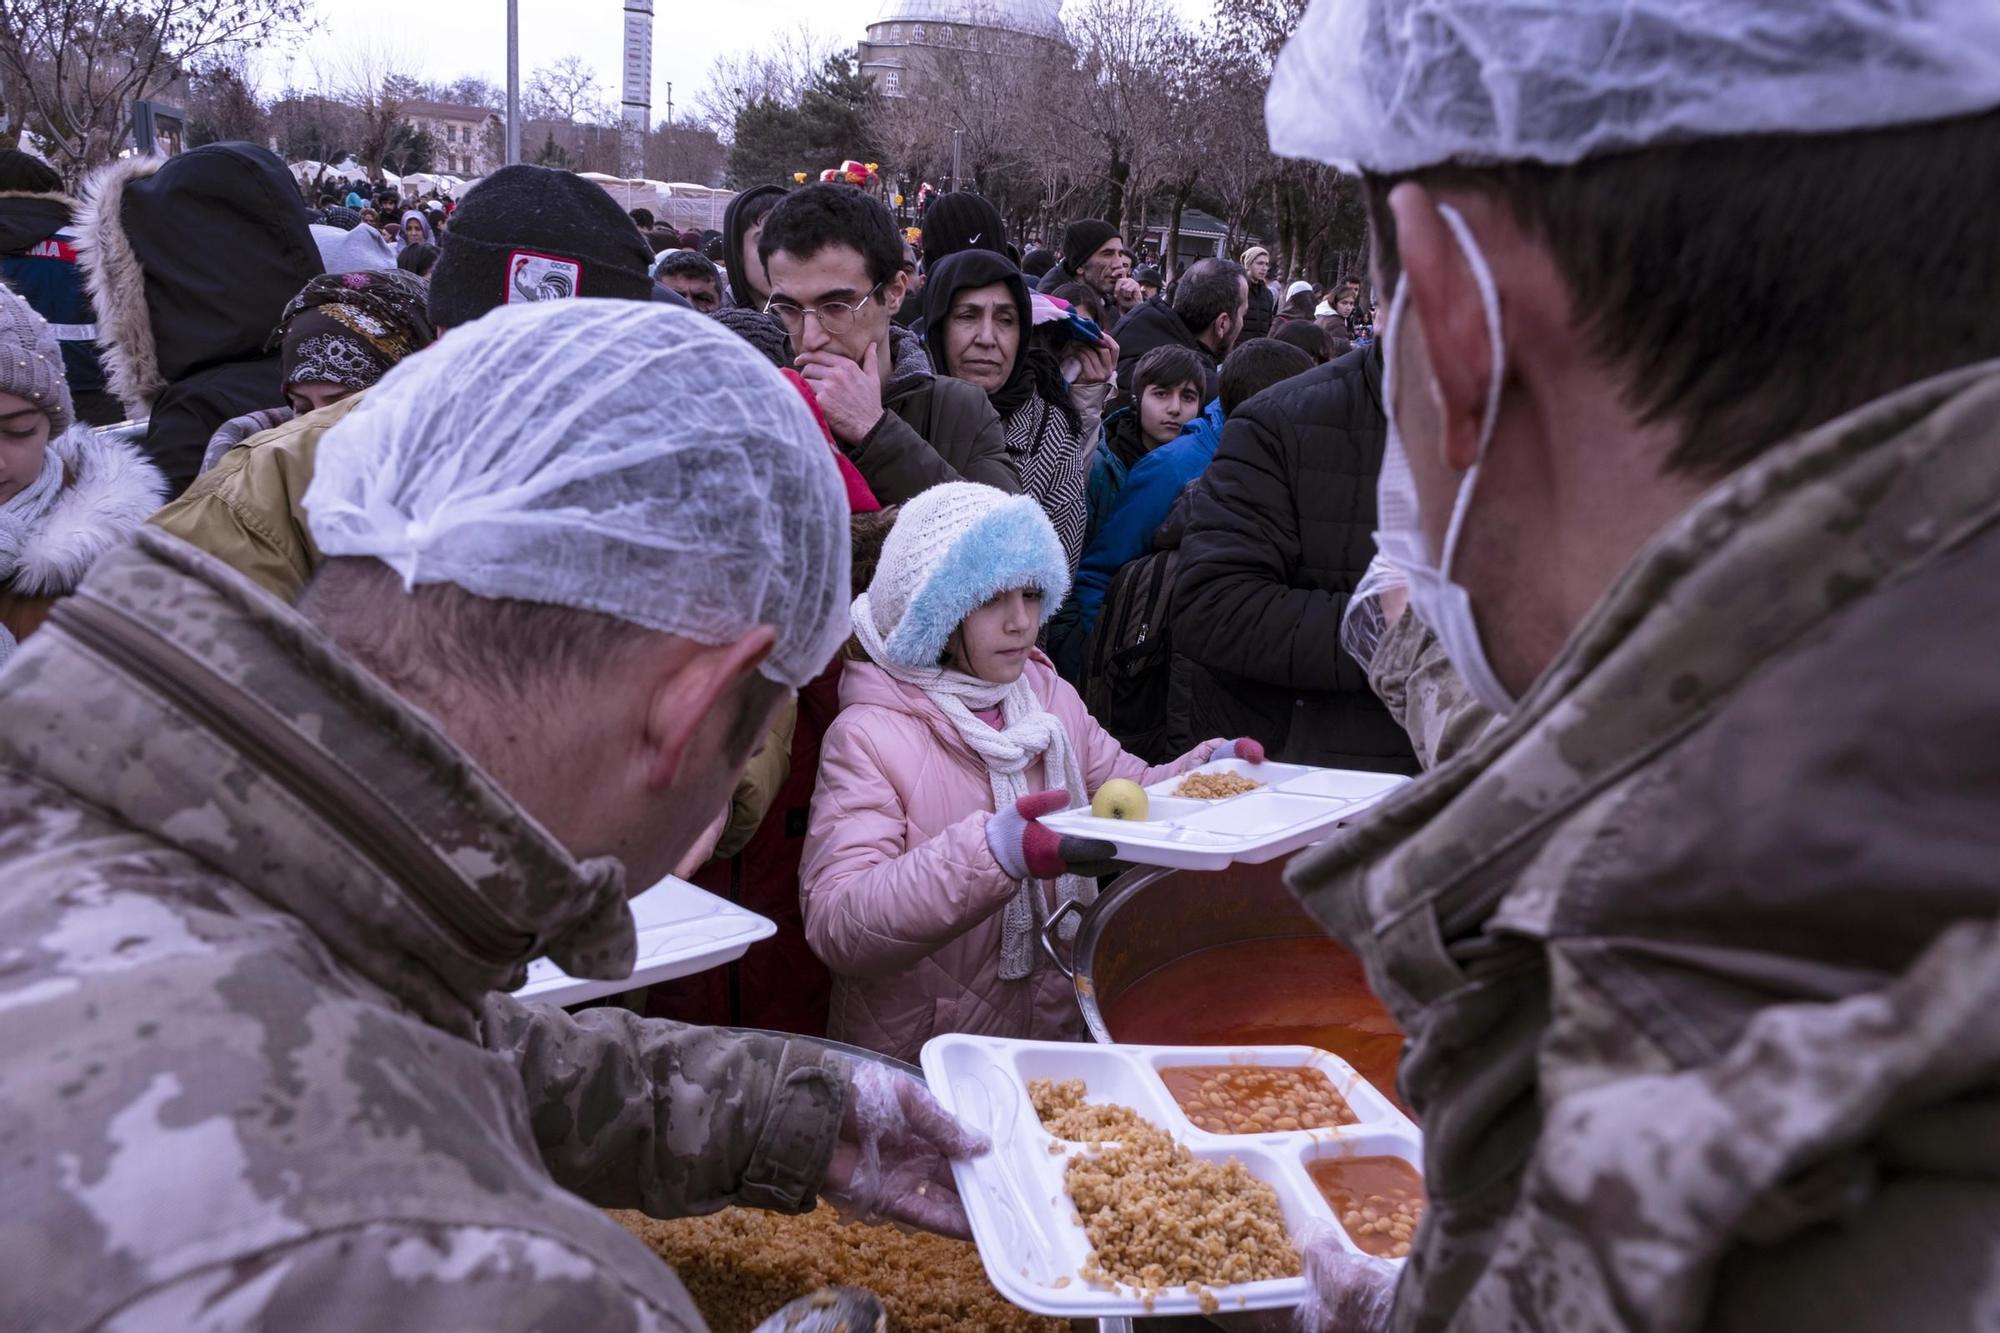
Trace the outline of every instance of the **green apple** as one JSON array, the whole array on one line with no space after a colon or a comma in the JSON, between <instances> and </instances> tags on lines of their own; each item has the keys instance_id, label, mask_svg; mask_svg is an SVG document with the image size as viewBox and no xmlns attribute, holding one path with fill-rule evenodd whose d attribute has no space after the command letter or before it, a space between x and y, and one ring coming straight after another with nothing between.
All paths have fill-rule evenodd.
<instances>
[{"instance_id":1,"label":"green apple","mask_svg":"<svg viewBox=\"0 0 2000 1333\"><path fill-rule=\"evenodd\" d=\"M1105 783L1098 791L1093 799L1091 809L1095 817L1128 821L1145 821L1149 813L1149 802L1147 792L1135 782L1124 779L1114 779Z\"/></svg>"}]
</instances>

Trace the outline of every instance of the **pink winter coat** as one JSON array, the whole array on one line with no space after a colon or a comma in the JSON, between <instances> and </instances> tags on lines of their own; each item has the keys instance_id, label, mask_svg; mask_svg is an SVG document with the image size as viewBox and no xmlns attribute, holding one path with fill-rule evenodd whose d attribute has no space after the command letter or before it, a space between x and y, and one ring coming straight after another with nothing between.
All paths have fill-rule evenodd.
<instances>
[{"instance_id":1,"label":"pink winter coat","mask_svg":"<svg viewBox=\"0 0 2000 1333\"><path fill-rule=\"evenodd\" d=\"M927 1038L942 1032L966 1032L1039 1039L1081 1039L1084 1031L1070 981L1036 950L1041 966L1021 981L1000 980L1001 911L1016 890L989 850L985 833L994 803L987 770L928 696L869 663L849 663L840 682L842 710L825 737L800 876L807 942L834 974L828 1036L913 1062ZM1128 753L1090 717L1078 694L1038 651L1026 667L1027 679L1046 708L1060 719L1091 793L1114 777L1154 783L1201 764L1222 741L1209 741L1167 766L1150 767ZM1050 785L1038 773L1034 789Z\"/></svg>"}]
</instances>

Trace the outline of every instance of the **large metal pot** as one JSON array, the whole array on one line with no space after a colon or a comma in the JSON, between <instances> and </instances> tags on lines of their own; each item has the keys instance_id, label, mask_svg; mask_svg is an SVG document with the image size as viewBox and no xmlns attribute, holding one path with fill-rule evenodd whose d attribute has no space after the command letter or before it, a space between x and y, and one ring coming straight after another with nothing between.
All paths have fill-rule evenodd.
<instances>
[{"instance_id":1,"label":"large metal pot","mask_svg":"<svg viewBox=\"0 0 2000 1333\"><path fill-rule=\"evenodd\" d=\"M1270 938L1324 937L1324 930L1307 914L1283 883L1284 860L1257 865L1237 865L1221 871L1202 872L1140 867L1117 878L1087 909L1071 902L1053 915L1043 933L1043 947L1074 983L1081 1012L1095 1042L1115 1041L1103 1014L1129 986L1166 964L1213 946ZM1065 920L1078 917L1072 945L1061 944Z\"/></svg>"}]
</instances>

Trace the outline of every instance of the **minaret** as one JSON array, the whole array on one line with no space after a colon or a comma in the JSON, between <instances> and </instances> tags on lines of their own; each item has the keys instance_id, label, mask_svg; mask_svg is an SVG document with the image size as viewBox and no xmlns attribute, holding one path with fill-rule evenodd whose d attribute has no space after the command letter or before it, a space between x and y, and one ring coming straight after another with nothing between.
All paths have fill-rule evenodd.
<instances>
[{"instance_id":1,"label":"minaret","mask_svg":"<svg viewBox=\"0 0 2000 1333\"><path fill-rule=\"evenodd\" d=\"M621 143L624 175L634 180L645 176L645 136L650 129L652 64L651 55L651 34L654 0L623 0L624 20L624 56L621 113Z\"/></svg>"}]
</instances>

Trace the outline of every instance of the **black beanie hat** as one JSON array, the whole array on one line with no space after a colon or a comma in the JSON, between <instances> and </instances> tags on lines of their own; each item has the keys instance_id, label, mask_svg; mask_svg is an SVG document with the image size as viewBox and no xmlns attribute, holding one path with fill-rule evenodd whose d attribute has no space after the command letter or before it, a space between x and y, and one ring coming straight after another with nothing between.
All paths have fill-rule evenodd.
<instances>
[{"instance_id":1,"label":"black beanie hat","mask_svg":"<svg viewBox=\"0 0 2000 1333\"><path fill-rule=\"evenodd\" d=\"M652 299L651 250L631 218L605 190L571 172L518 163L502 168L471 189L451 217L449 236L430 278L429 313L434 323L447 328L467 324L503 304L569 297L605 297L644 301Z\"/></svg>"},{"instance_id":2,"label":"black beanie hat","mask_svg":"<svg viewBox=\"0 0 2000 1333\"><path fill-rule=\"evenodd\" d=\"M1007 238L1005 225L995 206L980 195L965 191L955 191L934 199L922 217L922 257L927 271L951 254L975 249L1007 254Z\"/></svg>"},{"instance_id":3,"label":"black beanie hat","mask_svg":"<svg viewBox=\"0 0 2000 1333\"><path fill-rule=\"evenodd\" d=\"M1064 233L1062 258L1064 266L1072 275L1079 274L1083 266L1096 251L1108 241L1121 234L1118 228L1105 221L1097 219L1082 219L1070 223Z\"/></svg>"},{"instance_id":4,"label":"black beanie hat","mask_svg":"<svg viewBox=\"0 0 2000 1333\"><path fill-rule=\"evenodd\" d=\"M791 350L786 330L777 318L764 312L742 307L725 307L714 312L712 318L743 338L782 370L792 364Z\"/></svg>"}]
</instances>

